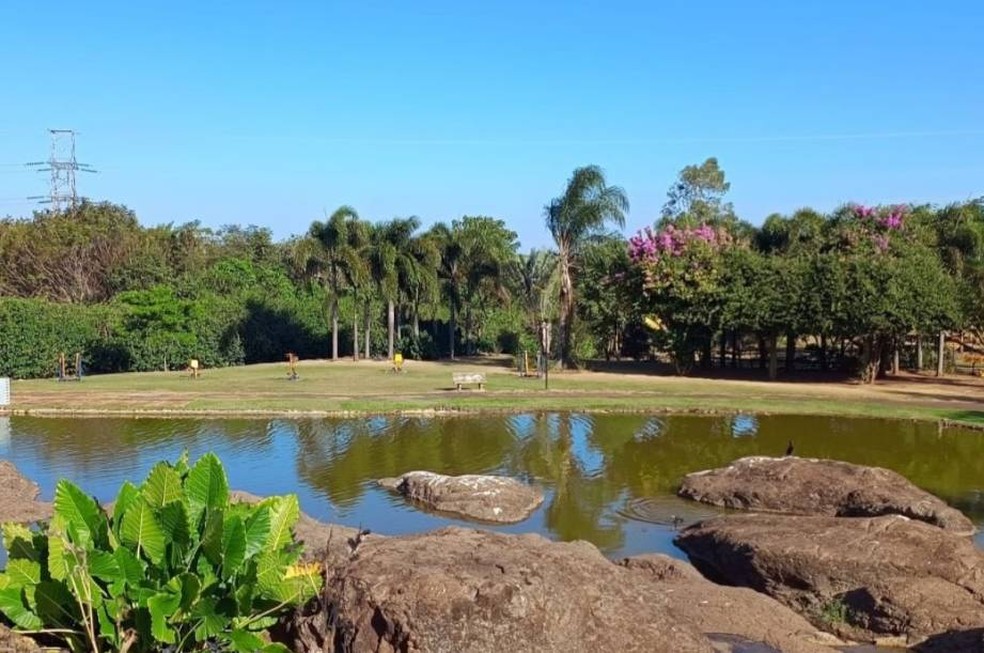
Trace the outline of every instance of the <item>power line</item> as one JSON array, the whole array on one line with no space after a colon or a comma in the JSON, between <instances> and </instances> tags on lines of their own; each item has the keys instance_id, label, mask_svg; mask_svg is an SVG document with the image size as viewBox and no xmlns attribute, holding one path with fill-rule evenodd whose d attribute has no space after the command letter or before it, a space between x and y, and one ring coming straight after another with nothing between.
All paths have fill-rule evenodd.
<instances>
[{"instance_id":1,"label":"power line","mask_svg":"<svg viewBox=\"0 0 984 653\"><path fill-rule=\"evenodd\" d=\"M50 186L48 196L34 196L26 198L39 200L39 204L49 204L54 211L59 212L67 208L76 209L79 201L76 183L76 172L98 172L88 164L78 162L76 156L75 131L70 129L48 129L51 136L51 148L48 161L30 162L24 165L35 168L39 172L50 172Z\"/></svg>"}]
</instances>

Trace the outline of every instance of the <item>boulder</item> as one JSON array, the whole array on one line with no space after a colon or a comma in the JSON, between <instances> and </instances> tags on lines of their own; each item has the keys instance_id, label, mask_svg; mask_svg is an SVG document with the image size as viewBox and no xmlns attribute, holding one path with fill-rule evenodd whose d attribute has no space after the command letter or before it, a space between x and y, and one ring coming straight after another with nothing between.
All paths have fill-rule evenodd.
<instances>
[{"instance_id":1,"label":"boulder","mask_svg":"<svg viewBox=\"0 0 984 653\"><path fill-rule=\"evenodd\" d=\"M868 518L844 518L755 514L736 514L709 520L683 530L675 541L699 570L712 581L752 588L773 597L822 628L850 638L911 645L933 635L984 626L984 557L971 540L924 523L896 515Z\"/></svg>"},{"instance_id":2,"label":"boulder","mask_svg":"<svg viewBox=\"0 0 984 653\"><path fill-rule=\"evenodd\" d=\"M686 475L678 492L680 496L716 506L763 512L850 517L868 517L897 514L928 523L960 535L970 535L976 529L968 518L938 498L920 489L895 472L883 468L862 466L840 461L791 457L777 458L756 456L739 459L724 467Z\"/></svg>"},{"instance_id":3,"label":"boulder","mask_svg":"<svg viewBox=\"0 0 984 653\"><path fill-rule=\"evenodd\" d=\"M350 653L531 651L577 653L629 652L713 653L711 641L689 625L677 622L667 607L667 595L640 572L610 562L590 543L555 543L537 535L511 535L453 527L418 535L365 540L353 555L328 571L326 588L318 611L308 610L286 630L284 640L296 651L336 650Z\"/></svg>"},{"instance_id":4,"label":"boulder","mask_svg":"<svg viewBox=\"0 0 984 653\"><path fill-rule=\"evenodd\" d=\"M52 512L52 507L50 503L38 501L40 490L37 484L24 477L10 461L0 460L0 523L8 522L28 523L50 519Z\"/></svg>"},{"instance_id":5,"label":"boulder","mask_svg":"<svg viewBox=\"0 0 984 653\"><path fill-rule=\"evenodd\" d=\"M450 476L424 471L413 471L396 478L385 478L378 481L380 486L398 492L408 499L419 503L431 509L489 523L517 523L527 518L544 501L541 490L511 478L488 475L472 475Z\"/></svg>"},{"instance_id":6,"label":"boulder","mask_svg":"<svg viewBox=\"0 0 984 653\"><path fill-rule=\"evenodd\" d=\"M638 571L649 579L654 589L664 596L670 616L676 621L689 625L717 642L733 642L737 651L779 651L783 653L831 653L831 646L845 645L843 641L814 627L808 621L774 599L750 589L717 585L705 579L691 564L660 554L648 554L624 559L620 564L626 568Z\"/></svg>"}]
</instances>

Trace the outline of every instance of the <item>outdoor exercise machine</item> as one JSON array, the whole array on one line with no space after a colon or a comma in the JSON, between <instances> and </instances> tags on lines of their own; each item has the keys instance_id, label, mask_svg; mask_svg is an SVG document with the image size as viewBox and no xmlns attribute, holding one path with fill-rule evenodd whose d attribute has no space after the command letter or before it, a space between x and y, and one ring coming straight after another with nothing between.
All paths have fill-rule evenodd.
<instances>
[{"instance_id":1,"label":"outdoor exercise machine","mask_svg":"<svg viewBox=\"0 0 984 653\"><path fill-rule=\"evenodd\" d=\"M74 370L69 370L65 352L60 352L56 371L57 381L81 381L83 376L83 372L81 354L77 352L74 358Z\"/></svg>"},{"instance_id":2,"label":"outdoor exercise machine","mask_svg":"<svg viewBox=\"0 0 984 653\"><path fill-rule=\"evenodd\" d=\"M196 359L190 359L188 367L188 371L192 379L198 379L200 375L200 362Z\"/></svg>"},{"instance_id":3,"label":"outdoor exercise machine","mask_svg":"<svg viewBox=\"0 0 984 653\"><path fill-rule=\"evenodd\" d=\"M396 373L400 373L404 371L403 369L404 359L401 353L395 353L392 362L391 370L389 371Z\"/></svg>"},{"instance_id":4,"label":"outdoor exercise machine","mask_svg":"<svg viewBox=\"0 0 984 653\"><path fill-rule=\"evenodd\" d=\"M299 379L299 376L296 369L299 358L296 354L289 352L286 354L287 364L287 374L288 380L295 381Z\"/></svg>"}]
</instances>

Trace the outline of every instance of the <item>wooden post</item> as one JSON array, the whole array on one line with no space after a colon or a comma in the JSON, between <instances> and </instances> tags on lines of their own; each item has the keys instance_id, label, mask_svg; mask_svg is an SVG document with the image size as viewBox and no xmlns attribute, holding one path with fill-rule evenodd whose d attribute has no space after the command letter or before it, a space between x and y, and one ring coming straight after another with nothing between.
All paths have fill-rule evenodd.
<instances>
[{"instance_id":1,"label":"wooden post","mask_svg":"<svg viewBox=\"0 0 984 653\"><path fill-rule=\"evenodd\" d=\"M938 337L938 358L937 363L936 376L939 377L943 375L944 369L945 339L945 332L941 330Z\"/></svg>"}]
</instances>

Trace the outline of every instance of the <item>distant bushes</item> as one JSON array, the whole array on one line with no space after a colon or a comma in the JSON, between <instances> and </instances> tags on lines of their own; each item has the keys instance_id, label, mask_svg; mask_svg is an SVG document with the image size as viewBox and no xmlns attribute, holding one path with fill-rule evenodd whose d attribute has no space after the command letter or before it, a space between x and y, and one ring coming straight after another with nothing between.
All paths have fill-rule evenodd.
<instances>
[{"instance_id":1,"label":"distant bushes","mask_svg":"<svg viewBox=\"0 0 984 653\"><path fill-rule=\"evenodd\" d=\"M204 293L192 298L181 297L169 286L157 286L150 289L119 293L110 303L90 305L54 303L39 299L0 298L0 376L31 378L55 376L59 353L64 352L71 362L76 352L81 352L86 373L159 370L183 368L192 357L207 367L212 367L281 360L287 350L311 358L325 351L328 336L322 319L320 325L316 298L300 298L293 294L263 296L260 292L249 298Z\"/></svg>"}]
</instances>

